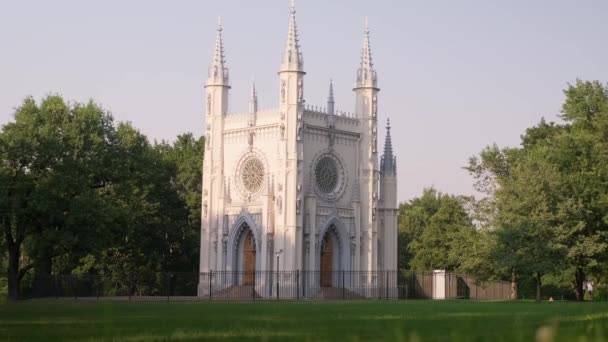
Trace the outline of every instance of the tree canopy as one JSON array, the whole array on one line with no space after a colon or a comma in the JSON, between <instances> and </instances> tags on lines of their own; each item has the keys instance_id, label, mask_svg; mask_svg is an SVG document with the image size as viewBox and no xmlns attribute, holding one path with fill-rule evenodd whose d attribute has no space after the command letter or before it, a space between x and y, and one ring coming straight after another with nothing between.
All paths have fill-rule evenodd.
<instances>
[{"instance_id":1,"label":"tree canopy","mask_svg":"<svg viewBox=\"0 0 608 342\"><path fill-rule=\"evenodd\" d=\"M67 103L60 96L50 95L37 104L33 98L26 98L14 114L14 120L5 125L0 133L0 222L8 257L9 298L18 299L22 279L34 269L31 291L42 291L49 274L78 272L105 273L121 279L126 273L137 274L166 270L195 270L198 258L198 238L200 222L195 208L200 207L200 191L203 141L188 134L178 137L176 144L150 144L146 137L128 123L115 124L112 115L95 103Z\"/></svg>"}]
</instances>

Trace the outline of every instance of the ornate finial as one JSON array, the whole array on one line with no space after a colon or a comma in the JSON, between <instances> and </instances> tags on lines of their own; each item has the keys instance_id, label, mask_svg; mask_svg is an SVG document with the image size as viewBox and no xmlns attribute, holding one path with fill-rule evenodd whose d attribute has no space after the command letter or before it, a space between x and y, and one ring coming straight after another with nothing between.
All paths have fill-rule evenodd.
<instances>
[{"instance_id":1,"label":"ornate finial","mask_svg":"<svg viewBox=\"0 0 608 342\"><path fill-rule=\"evenodd\" d=\"M289 70L302 71L303 67L303 58L300 51L299 40L297 29L295 12L296 14L295 6L295 2L296 1L292 0L290 7L290 18L288 34L286 46L283 58L281 70Z\"/></svg>"},{"instance_id":2,"label":"ornate finial","mask_svg":"<svg viewBox=\"0 0 608 342\"><path fill-rule=\"evenodd\" d=\"M209 69L209 77L208 84L224 85L228 85L228 70L225 66L225 58L223 45L222 32L221 18L218 16L218 21L216 37L214 55L212 63Z\"/></svg>"},{"instance_id":3,"label":"ornate finial","mask_svg":"<svg viewBox=\"0 0 608 342\"><path fill-rule=\"evenodd\" d=\"M333 85L333 81L330 77L329 93L327 103L327 113L333 115L334 113L334 105L335 103L334 98Z\"/></svg>"},{"instance_id":4,"label":"ornate finial","mask_svg":"<svg viewBox=\"0 0 608 342\"><path fill-rule=\"evenodd\" d=\"M360 65L357 76L357 86L362 87L376 87L376 72L373 65L373 60L370 46L370 42L369 35L370 33L367 16L365 20L364 39L362 48Z\"/></svg>"},{"instance_id":5,"label":"ornate finial","mask_svg":"<svg viewBox=\"0 0 608 342\"><path fill-rule=\"evenodd\" d=\"M390 123L390 119L387 119L386 133L383 156L381 158L381 172L386 175L396 175L396 158L393 154L392 145L391 134L390 132L391 128Z\"/></svg>"},{"instance_id":6,"label":"ornate finial","mask_svg":"<svg viewBox=\"0 0 608 342\"><path fill-rule=\"evenodd\" d=\"M249 114L251 114L251 116L249 120L249 126L255 126L256 122L256 114L258 110L258 104L257 93L255 87L255 83L253 80L251 90L249 102Z\"/></svg>"}]
</instances>

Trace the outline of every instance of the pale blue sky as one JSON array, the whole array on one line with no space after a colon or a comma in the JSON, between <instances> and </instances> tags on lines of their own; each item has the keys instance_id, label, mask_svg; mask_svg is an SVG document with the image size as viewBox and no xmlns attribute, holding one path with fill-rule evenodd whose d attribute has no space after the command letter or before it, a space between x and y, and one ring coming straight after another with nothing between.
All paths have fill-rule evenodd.
<instances>
[{"instance_id":1,"label":"pale blue sky","mask_svg":"<svg viewBox=\"0 0 608 342\"><path fill-rule=\"evenodd\" d=\"M296 2L299 32L305 60L307 104L325 106L329 77L334 79L337 109L353 112L354 100L352 92L362 39L364 17L369 16L373 56L379 75L381 121L390 115L399 169L399 200L405 200L420 194L423 188L432 185L446 193L473 194L472 179L461 167L487 144L516 145L522 132L544 116L555 121L563 99L562 89L577 78L608 81L608 1L346 1L300 0ZM173 140L178 133L191 131L198 135L203 131L203 85L212 54L217 15L222 15L225 44L232 85L231 111L245 111L251 79L255 78L261 108L275 107L278 101L277 71L288 28L288 0L248 1L143 1L106 0L102 1L18 1L0 0L0 125L11 119L14 110L28 94L38 99L51 92L62 94L69 100L85 101L92 97L112 112L117 120L130 121L152 139Z\"/></svg>"}]
</instances>

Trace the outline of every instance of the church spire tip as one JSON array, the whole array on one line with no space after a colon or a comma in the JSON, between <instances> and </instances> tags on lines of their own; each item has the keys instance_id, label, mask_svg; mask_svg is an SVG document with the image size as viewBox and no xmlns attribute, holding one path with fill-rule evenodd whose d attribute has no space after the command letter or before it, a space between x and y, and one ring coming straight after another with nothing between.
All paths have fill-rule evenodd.
<instances>
[{"instance_id":1,"label":"church spire tip","mask_svg":"<svg viewBox=\"0 0 608 342\"><path fill-rule=\"evenodd\" d=\"M300 51L298 31L297 32L296 18L295 14L296 12L295 5L295 1L291 0L290 9L290 18L288 34L287 41L282 63L281 70L291 70L302 71L303 67L303 57Z\"/></svg>"},{"instance_id":2,"label":"church spire tip","mask_svg":"<svg viewBox=\"0 0 608 342\"><path fill-rule=\"evenodd\" d=\"M327 106L327 110L328 114L335 114L334 105L335 105L334 96L333 85L333 81L330 77L329 93L328 95Z\"/></svg>"},{"instance_id":3,"label":"church spire tip","mask_svg":"<svg viewBox=\"0 0 608 342\"><path fill-rule=\"evenodd\" d=\"M252 79L252 83L251 90L249 104L249 110L251 114L253 114L257 113L258 107L258 103L257 92L255 87L255 83Z\"/></svg>"},{"instance_id":4,"label":"church spire tip","mask_svg":"<svg viewBox=\"0 0 608 342\"><path fill-rule=\"evenodd\" d=\"M360 66L358 70L357 78L357 82L358 86L363 87L376 87L377 76L374 68L372 55L370 45L370 33L368 21L368 17L365 17L365 24L363 44L361 52L361 57Z\"/></svg>"},{"instance_id":5,"label":"church spire tip","mask_svg":"<svg viewBox=\"0 0 608 342\"><path fill-rule=\"evenodd\" d=\"M386 132L385 142L384 147L384 151L383 155L381 159L381 171L386 175L396 175L396 158L393 153L392 145L390 119L387 119Z\"/></svg>"},{"instance_id":6,"label":"church spire tip","mask_svg":"<svg viewBox=\"0 0 608 342\"><path fill-rule=\"evenodd\" d=\"M211 84L228 85L228 70L225 66L226 62L225 57L223 43L221 17L218 16L217 30L215 44L215 48L213 60L211 65L209 69L209 79L208 83Z\"/></svg>"}]
</instances>

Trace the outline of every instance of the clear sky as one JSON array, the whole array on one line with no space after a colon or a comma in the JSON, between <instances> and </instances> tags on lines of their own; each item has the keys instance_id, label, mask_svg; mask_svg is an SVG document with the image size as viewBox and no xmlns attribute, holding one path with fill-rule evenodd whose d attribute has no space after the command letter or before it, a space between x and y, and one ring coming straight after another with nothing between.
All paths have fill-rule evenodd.
<instances>
[{"instance_id":1,"label":"clear sky","mask_svg":"<svg viewBox=\"0 0 608 342\"><path fill-rule=\"evenodd\" d=\"M352 91L359 59L365 15L369 17L372 49L382 91L379 100L380 120L392 119L394 148L398 156L399 200L406 200L419 195L424 187L433 186L442 191L459 194L473 194L472 179L462 168L470 157L494 141L501 146L518 145L520 133L543 117L556 121L563 98L562 89L577 79L608 81L608 1L513 0L509 1L426 1L298 0L296 4L298 25L305 62L307 104L325 106L329 79L333 77L337 110L353 111L354 99ZM199 136L203 130L203 87L213 50L217 16L222 15L227 60L232 82L231 111L246 111L250 81L255 79L261 109L278 105L278 68L287 33L289 0L160 1L140 0L69 1L61 0L18 1L0 0L0 125L11 120L14 110L28 94L38 99L49 93L58 93L73 101L97 100L120 121L130 121L151 139L173 140L177 134L190 131Z\"/></svg>"}]
</instances>

